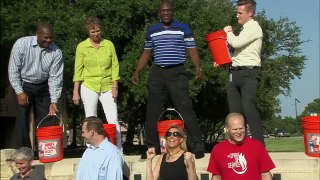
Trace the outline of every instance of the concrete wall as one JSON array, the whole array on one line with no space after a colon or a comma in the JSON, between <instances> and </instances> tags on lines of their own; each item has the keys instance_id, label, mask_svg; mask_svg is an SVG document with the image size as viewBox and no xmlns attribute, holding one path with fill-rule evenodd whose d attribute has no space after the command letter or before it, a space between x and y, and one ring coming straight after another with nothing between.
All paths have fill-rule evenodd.
<instances>
[{"instance_id":1,"label":"concrete wall","mask_svg":"<svg viewBox=\"0 0 320 180\"><path fill-rule=\"evenodd\" d=\"M279 153L270 153L270 155L277 167L271 172L274 174L274 179L279 180L320 180L320 158L315 158L306 156L303 152L283 152ZM50 163L44 163L45 169L45 174L49 180L69 180L74 179L80 158L72 158L70 159L63 159L62 161ZM139 156L124 156L126 163L124 169L124 173L126 174L133 180L145 179L146 160L141 160ZM16 169L13 161L5 161L13 154L14 150L1 150L1 180L9 179L16 171ZM210 154L205 154L205 157L196 161L197 173L200 180L204 180L211 179L211 175L206 171L209 159ZM34 164L42 164L38 161L34 161ZM156 156L154 163L156 162Z\"/></svg>"}]
</instances>

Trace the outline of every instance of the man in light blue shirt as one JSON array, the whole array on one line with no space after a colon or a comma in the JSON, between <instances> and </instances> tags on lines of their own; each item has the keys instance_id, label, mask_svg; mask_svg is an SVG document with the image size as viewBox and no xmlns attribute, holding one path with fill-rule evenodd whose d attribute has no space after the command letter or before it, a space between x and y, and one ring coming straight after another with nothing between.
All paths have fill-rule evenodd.
<instances>
[{"instance_id":1,"label":"man in light blue shirt","mask_svg":"<svg viewBox=\"0 0 320 180\"><path fill-rule=\"evenodd\" d=\"M103 127L103 123L101 119L96 117L89 117L84 120L82 128L82 136L85 140L87 144L90 144L88 148L85 151L80 161L76 176L76 180L123 180L122 164L123 166L123 158L122 154L118 149L118 148L108 141L108 140L105 136L104 128Z\"/></svg>"}]
</instances>

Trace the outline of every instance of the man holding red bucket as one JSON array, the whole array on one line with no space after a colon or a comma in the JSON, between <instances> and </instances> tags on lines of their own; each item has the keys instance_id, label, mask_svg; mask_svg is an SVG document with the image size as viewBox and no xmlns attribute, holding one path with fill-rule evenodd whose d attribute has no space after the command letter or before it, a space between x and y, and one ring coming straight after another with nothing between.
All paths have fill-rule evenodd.
<instances>
[{"instance_id":1,"label":"man holding red bucket","mask_svg":"<svg viewBox=\"0 0 320 180\"><path fill-rule=\"evenodd\" d=\"M57 104L61 94L63 82L63 69L64 65L61 51L53 41L53 28L51 24L47 23L41 23L37 26L36 35L34 36L29 36L18 39L13 46L10 57L8 70L9 80L16 94L17 107L15 128L16 134L16 146L19 147L23 146L27 147L31 147L31 144L29 136L29 126L28 121L31 108L33 107L35 116L35 124L38 125L41 119L48 115L54 115L58 111ZM44 126L54 125L57 123L53 120L48 120L44 122Z\"/></svg>"},{"instance_id":2,"label":"man holding red bucket","mask_svg":"<svg viewBox=\"0 0 320 180\"><path fill-rule=\"evenodd\" d=\"M263 35L262 30L258 22L253 19L256 7L256 2L252 0L239 0L237 3L237 19L239 24L244 26L243 28L238 36L234 35L232 27L228 26L224 27L224 30L227 36L227 41L234 49L234 54L232 58L232 65L230 69L229 81L227 87L227 92L230 112L242 113L245 117L246 121L249 126L252 137L264 143L263 130L260 116L256 104L256 97L257 87L260 76L260 68L261 64L260 53L261 52ZM217 67L218 66L215 62L213 66Z\"/></svg>"},{"instance_id":3,"label":"man holding red bucket","mask_svg":"<svg viewBox=\"0 0 320 180\"><path fill-rule=\"evenodd\" d=\"M185 67L186 57L185 51L188 50L194 66L196 79L200 80L202 77L200 66L200 61L193 36L192 29L186 24L173 20L173 14L172 3L169 1L161 1L159 8L159 15L161 20L162 21L149 28L146 36L145 47L143 52L139 59L136 69L131 78L133 83L137 84L139 80L139 74L146 65L154 52L154 59L149 78L148 89L148 95L146 115L146 133L147 143L149 148L154 147L159 154L159 138L157 132L157 120L163 110L167 99L169 97L176 110L181 113L185 123L188 134L188 145L190 148L191 152L195 154L196 158L202 158L204 155L204 145L202 139L202 134L196 120L196 116L193 109L191 99L189 94L188 79ZM142 158L146 158L144 153Z\"/></svg>"}]
</instances>

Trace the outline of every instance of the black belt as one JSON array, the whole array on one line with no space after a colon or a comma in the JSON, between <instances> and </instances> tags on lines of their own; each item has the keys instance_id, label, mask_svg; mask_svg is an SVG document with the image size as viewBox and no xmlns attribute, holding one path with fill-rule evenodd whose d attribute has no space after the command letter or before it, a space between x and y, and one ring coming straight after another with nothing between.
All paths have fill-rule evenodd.
<instances>
[{"instance_id":1,"label":"black belt","mask_svg":"<svg viewBox=\"0 0 320 180\"><path fill-rule=\"evenodd\" d=\"M173 64L175 65L162 66L154 64L156 66L163 69L167 69L180 66L183 66L185 64Z\"/></svg>"},{"instance_id":2,"label":"black belt","mask_svg":"<svg viewBox=\"0 0 320 180\"><path fill-rule=\"evenodd\" d=\"M230 71L234 71L245 70L260 69L260 66L231 66L230 69Z\"/></svg>"},{"instance_id":3,"label":"black belt","mask_svg":"<svg viewBox=\"0 0 320 180\"><path fill-rule=\"evenodd\" d=\"M48 84L48 80L46 80L46 81L38 83L34 83L23 81L23 84L29 84L33 85L38 86L46 84Z\"/></svg>"}]
</instances>

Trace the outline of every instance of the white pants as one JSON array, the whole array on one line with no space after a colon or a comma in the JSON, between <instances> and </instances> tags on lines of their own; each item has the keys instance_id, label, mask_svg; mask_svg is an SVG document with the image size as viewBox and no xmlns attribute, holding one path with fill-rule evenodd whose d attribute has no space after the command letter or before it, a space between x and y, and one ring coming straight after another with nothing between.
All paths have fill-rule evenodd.
<instances>
[{"instance_id":1,"label":"white pants","mask_svg":"<svg viewBox=\"0 0 320 180\"><path fill-rule=\"evenodd\" d=\"M80 90L82 101L84 105L85 115L87 117L93 116L97 117L97 110L98 100L101 102L107 121L110 124L114 124L116 125L117 133L116 138L117 138L116 142L116 146L122 151L121 132L120 126L118 120L117 108L117 104L116 99L112 97L112 92L111 90L107 92L103 93L98 93L87 88L83 85L81 85L81 90Z\"/></svg>"}]
</instances>

